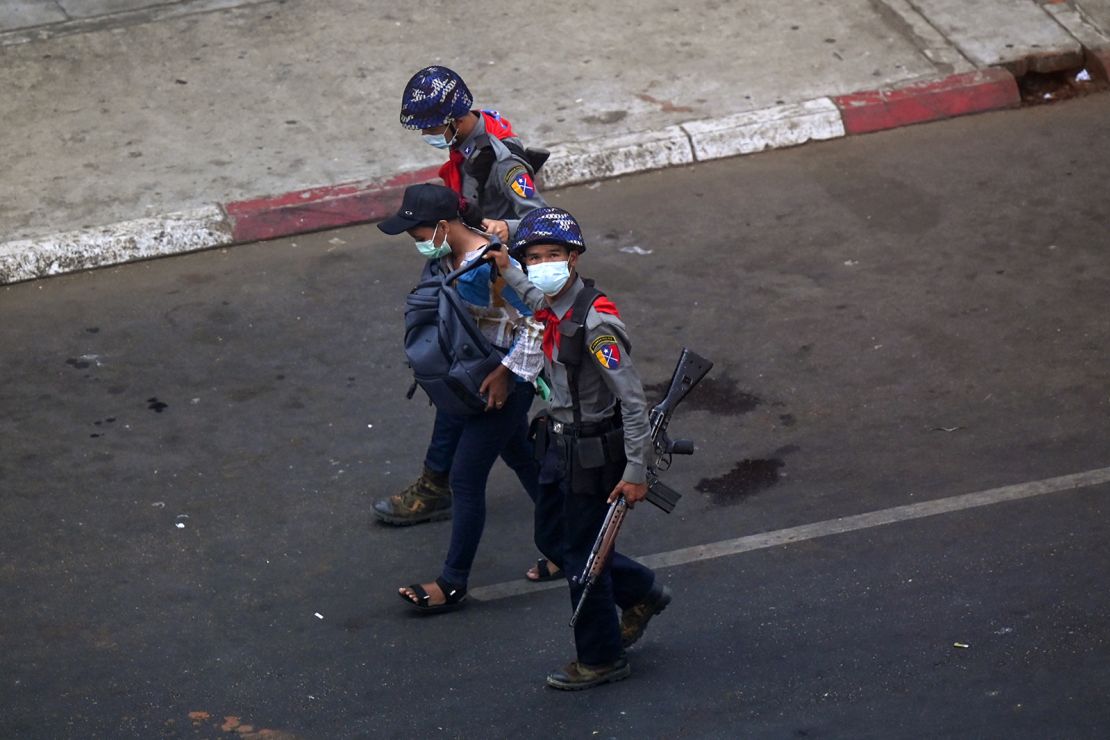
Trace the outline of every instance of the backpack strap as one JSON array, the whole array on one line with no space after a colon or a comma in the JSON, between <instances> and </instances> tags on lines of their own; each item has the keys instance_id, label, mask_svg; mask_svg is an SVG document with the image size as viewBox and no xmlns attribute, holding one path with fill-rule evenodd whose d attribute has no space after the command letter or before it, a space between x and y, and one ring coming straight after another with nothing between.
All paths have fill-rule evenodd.
<instances>
[{"instance_id":1,"label":"backpack strap","mask_svg":"<svg viewBox=\"0 0 1110 740\"><path fill-rule=\"evenodd\" d=\"M499 251L503 246L501 242L495 238L491 242L481 249L475 257L469 262L440 278L445 284L451 284L462 275L481 266L486 263L484 257L488 251Z\"/></svg>"},{"instance_id":2,"label":"backpack strap","mask_svg":"<svg viewBox=\"0 0 1110 740\"><path fill-rule=\"evenodd\" d=\"M579 292L572 305L570 318L560 321L558 329L561 336L559 347L559 362L566 366L572 402L575 428L581 428L581 408L578 384L578 376L585 352L586 336L585 326L588 314L595 301L604 294L595 287L593 279L583 278L584 287Z\"/></svg>"}]
</instances>

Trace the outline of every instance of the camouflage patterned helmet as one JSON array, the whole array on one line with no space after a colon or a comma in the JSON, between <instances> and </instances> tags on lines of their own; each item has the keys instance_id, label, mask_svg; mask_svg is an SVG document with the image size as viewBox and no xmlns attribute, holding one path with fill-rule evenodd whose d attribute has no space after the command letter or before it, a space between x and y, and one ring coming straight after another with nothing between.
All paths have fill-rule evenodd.
<instances>
[{"instance_id":1,"label":"camouflage patterned helmet","mask_svg":"<svg viewBox=\"0 0 1110 740\"><path fill-rule=\"evenodd\" d=\"M418 130L438 127L467 114L473 102L473 97L461 77L451 69L440 66L429 66L416 73L407 84L403 93L400 120L404 128Z\"/></svg>"},{"instance_id":2,"label":"camouflage patterned helmet","mask_svg":"<svg viewBox=\"0 0 1110 740\"><path fill-rule=\"evenodd\" d=\"M536 244L561 244L573 251L585 252L586 248L579 224L569 212L557 207L544 207L529 212L521 219L512 242L510 252L519 258L526 247Z\"/></svg>"}]
</instances>

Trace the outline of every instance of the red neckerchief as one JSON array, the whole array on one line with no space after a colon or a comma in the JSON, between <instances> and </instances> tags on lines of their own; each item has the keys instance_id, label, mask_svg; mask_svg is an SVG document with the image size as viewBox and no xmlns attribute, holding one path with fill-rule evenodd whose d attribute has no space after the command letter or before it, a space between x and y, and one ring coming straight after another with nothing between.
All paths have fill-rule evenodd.
<instances>
[{"instance_id":1,"label":"red neckerchief","mask_svg":"<svg viewBox=\"0 0 1110 740\"><path fill-rule=\"evenodd\" d=\"M558 328L560 321L570 319L574 308L569 309L560 320L550 308L546 307L535 312L534 316L536 320L543 322L544 328L542 339L543 352L549 361L553 361L553 351L560 346L560 335ZM605 296L599 296L594 302L593 306L598 312L613 315L620 319L619 312L614 304Z\"/></svg>"},{"instance_id":2,"label":"red neckerchief","mask_svg":"<svg viewBox=\"0 0 1110 740\"><path fill-rule=\"evenodd\" d=\"M459 194L461 210L465 210L465 200L462 195L462 168L465 158L461 151L453 146L449 154L449 160L441 166L438 175L447 186ZM486 133L500 140L516 136L512 130L510 122L498 114L482 110L480 114L484 120Z\"/></svg>"}]
</instances>

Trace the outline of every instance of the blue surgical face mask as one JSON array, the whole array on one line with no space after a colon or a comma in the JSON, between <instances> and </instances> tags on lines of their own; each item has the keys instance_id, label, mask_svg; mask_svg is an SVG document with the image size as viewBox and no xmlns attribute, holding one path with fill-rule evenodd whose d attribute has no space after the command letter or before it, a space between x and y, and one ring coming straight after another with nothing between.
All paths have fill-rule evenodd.
<instances>
[{"instance_id":1,"label":"blue surgical face mask","mask_svg":"<svg viewBox=\"0 0 1110 740\"><path fill-rule=\"evenodd\" d=\"M436 246L433 239L438 231L438 223L430 239L422 241L415 241L416 248L426 259L438 259L443 257L452 252L451 246L447 243L446 234L441 245Z\"/></svg>"},{"instance_id":2,"label":"blue surgical face mask","mask_svg":"<svg viewBox=\"0 0 1110 740\"><path fill-rule=\"evenodd\" d=\"M447 127L441 134L422 134L423 140L430 145L438 149L444 150L449 149L457 134L457 130L451 134L453 138L449 139L445 136L449 129L455 128L449 122Z\"/></svg>"},{"instance_id":3,"label":"blue surgical face mask","mask_svg":"<svg viewBox=\"0 0 1110 740\"><path fill-rule=\"evenodd\" d=\"M531 283L546 295L556 295L561 291L568 281L570 272L568 261L556 261L539 263L528 266L528 277Z\"/></svg>"},{"instance_id":4,"label":"blue surgical face mask","mask_svg":"<svg viewBox=\"0 0 1110 740\"><path fill-rule=\"evenodd\" d=\"M439 134L423 134L422 137L426 143L438 149L445 150L450 148L450 143L446 138L445 133Z\"/></svg>"}]
</instances>

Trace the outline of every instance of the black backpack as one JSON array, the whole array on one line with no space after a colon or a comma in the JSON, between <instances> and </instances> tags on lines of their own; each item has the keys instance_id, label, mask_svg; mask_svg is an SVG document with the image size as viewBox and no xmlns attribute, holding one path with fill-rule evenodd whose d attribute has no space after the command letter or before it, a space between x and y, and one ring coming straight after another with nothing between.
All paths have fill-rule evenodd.
<instances>
[{"instance_id":1,"label":"black backpack","mask_svg":"<svg viewBox=\"0 0 1110 740\"><path fill-rule=\"evenodd\" d=\"M486 263L483 257L489 249L501 249L501 244L495 241L484 249L469 263L445 275L438 268L438 261L429 261L419 284L406 297L405 314L405 352L417 383L440 411L462 415L481 413L486 409L486 400L479 392L482 382L501 362L503 355L480 331L454 286L454 282L459 276Z\"/></svg>"}]
</instances>

